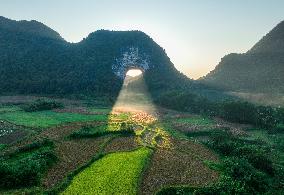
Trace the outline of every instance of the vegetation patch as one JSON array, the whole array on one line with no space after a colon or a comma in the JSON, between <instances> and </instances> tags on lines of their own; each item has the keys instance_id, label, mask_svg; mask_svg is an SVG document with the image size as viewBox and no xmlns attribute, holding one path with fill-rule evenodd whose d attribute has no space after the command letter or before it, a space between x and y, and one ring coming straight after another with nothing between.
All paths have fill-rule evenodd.
<instances>
[{"instance_id":1,"label":"vegetation patch","mask_svg":"<svg viewBox=\"0 0 284 195\"><path fill-rule=\"evenodd\" d=\"M0 115L1 113L12 112L19 111L22 109L20 107L12 105L8 105L2 106L0 104Z\"/></svg>"},{"instance_id":2,"label":"vegetation patch","mask_svg":"<svg viewBox=\"0 0 284 195\"><path fill-rule=\"evenodd\" d=\"M42 176L47 170L57 159L50 144L46 145L46 143L40 144L42 143L35 143L35 144L27 146L18 150L15 153L3 156L0 159L0 177L1 181L0 188L5 189L9 189L26 187L37 186L40 184Z\"/></svg>"},{"instance_id":3,"label":"vegetation patch","mask_svg":"<svg viewBox=\"0 0 284 195\"><path fill-rule=\"evenodd\" d=\"M93 126L91 125L84 126L78 131L73 132L69 137L74 138L85 138L98 137L103 136L109 134L117 134L130 135L134 135L134 128L132 124L124 122L120 123L108 123L106 124Z\"/></svg>"},{"instance_id":4,"label":"vegetation patch","mask_svg":"<svg viewBox=\"0 0 284 195\"><path fill-rule=\"evenodd\" d=\"M59 108L63 108L64 106L63 104L55 101L56 100L48 99L39 99L31 103L27 104L23 106L22 107L23 110L27 112L34 112L39 111L50 110Z\"/></svg>"},{"instance_id":5,"label":"vegetation patch","mask_svg":"<svg viewBox=\"0 0 284 195\"><path fill-rule=\"evenodd\" d=\"M0 151L6 147L6 144L0 144Z\"/></svg>"},{"instance_id":6,"label":"vegetation patch","mask_svg":"<svg viewBox=\"0 0 284 195\"><path fill-rule=\"evenodd\" d=\"M277 194L283 183L284 167L283 166L283 153L279 147L279 140L271 135L269 137L266 131L262 130L262 132L253 130L249 131L249 135L244 137L233 135L230 131L222 130L217 130L212 134L208 134L209 140L205 142L205 144L219 154L222 158L221 162L212 166L212 162L210 165L222 173L219 182L207 187L196 188L194 193L198 194L260 194L264 193L271 194ZM186 188L171 188L170 191L174 194L181 192L181 194L186 194ZM165 193L168 190L164 190Z\"/></svg>"},{"instance_id":7,"label":"vegetation patch","mask_svg":"<svg viewBox=\"0 0 284 195\"><path fill-rule=\"evenodd\" d=\"M97 114L108 114L112 111L111 110L110 108L101 108L95 107L91 107L87 109L92 113Z\"/></svg>"},{"instance_id":8,"label":"vegetation patch","mask_svg":"<svg viewBox=\"0 0 284 195\"><path fill-rule=\"evenodd\" d=\"M29 112L24 112L18 111L20 112L13 112L0 114L0 119L5 120L18 125L22 125L28 127L38 127L45 128L49 127L66 123L74 122L78 122L99 121L107 121L108 117L105 115L88 115L73 113L60 113L52 111Z\"/></svg>"},{"instance_id":9,"label":"vegetation patch","mask_svg":"<svg viewBox=\"0 0 284 195\"><path fill-rule=\"evenodd\" d=\"M231 122L250 124L270 130L276 129L283 124L284 116L283 118L284 108L276 108L269 106L265 106L255 105L251 103L242 101L228 101L216 102L210 101L206 98L188 92L180 91L173 91L162 94L158 97L155 98L155 102L160 105L165 107L182 111L185 111L197 114L203 114L203 115L219 117Z\"/></svg>"},{"instance_id":10,"label":"vegetation patch","mask_svg":"<svg viewBox=\"0 0 284 195\"><path fill-rule=\"evenodd\" d=\"M109 154L95 162L76 176L73 179L71 183L68 187L62 194L86 194L90 193L97 194L137 194L140 175L146 162L148 158L151 153L151 150L147 148L142 148L129 152L121 152L117 153Z\"/></svg>"},{"instance_id":11,"label":"vegetation patch","mask_svg":"<svg viewBox=\"0 0 284 195\"><path fill-rule=\"evenodd\" d=\"M195 117L179 118L174 122L179 123L185 124L183 123L194 125L208 126L213 125L216 123L211 119L206 117L198 116L193 116Z\"/></svg>"}]
</instances>

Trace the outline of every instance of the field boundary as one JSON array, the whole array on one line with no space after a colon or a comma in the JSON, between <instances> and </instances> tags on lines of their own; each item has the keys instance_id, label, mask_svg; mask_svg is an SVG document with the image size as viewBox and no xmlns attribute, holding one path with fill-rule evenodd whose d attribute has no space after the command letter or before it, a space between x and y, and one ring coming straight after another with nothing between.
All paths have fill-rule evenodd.
<instances>
[{"instance_id":1,"label":"field boundary","mask_svg":"<svg viewBox=\"0 0 284 195\"><path fill-rule=\"evenodd\" d=\"M102 158L106 155L103 151L104 151L104 149L109 142L113 140L116 136L111 136L113 137L108 138L105 142L101 144L101 147L97 155L96 155L90 160L85 164L75 170L67 175L64 180L51 189L44 192L44 194L49 195L57 194L67 188L68 186L71 182L74 177L83 170L88 167L96 161Z\"/></svg>"}]
</instances>

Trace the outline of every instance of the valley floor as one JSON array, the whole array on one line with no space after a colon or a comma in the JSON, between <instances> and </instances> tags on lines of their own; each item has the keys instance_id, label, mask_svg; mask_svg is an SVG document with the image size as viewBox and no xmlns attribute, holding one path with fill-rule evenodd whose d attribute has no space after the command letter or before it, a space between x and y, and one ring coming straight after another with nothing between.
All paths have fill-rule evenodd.
<instances>
[{"instance_id":1,"label":"valley floor","mask_svg":"<svg viewBox=\"0 0 284 195\"><path fill-rule=\"evenodd\" d=\"M157 107L150 103L144 104L127 105L118 103L113 107L103 106L93 101L87 101L60 99L55 100L64 103L64 108L31 112L24 111L22 105L35 100L39 97L0 97L0 154L1 189L1 194L28 194L32 193L41 194L45 192L51 193L74 194L146 194L164 193L168 188L183 187L190 189L206 188L219 183L224 173L215 167L223 163L223 157L208 145L213 135L220 133L238 137L248 141L256 141L260 139L269 145L275 146L277 141L274 137L264 136L261 130L247 131L252 126L229 123L219 119L179 112ZM277 150L273 158L283 159L283 150ZM280 160L274 160L282 165Z\"/></svg>"}]
</instances>

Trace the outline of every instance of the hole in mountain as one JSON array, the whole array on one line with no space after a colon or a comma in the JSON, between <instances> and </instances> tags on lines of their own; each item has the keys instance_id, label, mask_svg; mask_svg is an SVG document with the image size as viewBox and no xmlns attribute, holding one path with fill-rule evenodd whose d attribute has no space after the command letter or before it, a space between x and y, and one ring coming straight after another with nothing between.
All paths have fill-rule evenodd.
<instances>
[{"instance_id":1,"label":"hole in mountain","mask_svg":"<svg viewBox=\"0 0 284 195\"><path fill-rule=\"evenodd\" d=\"M126 77L135 77L139 76L143 73L142 70L133 68L134 69L129 69L126 73Z\"/></svg>"}]
</instances>

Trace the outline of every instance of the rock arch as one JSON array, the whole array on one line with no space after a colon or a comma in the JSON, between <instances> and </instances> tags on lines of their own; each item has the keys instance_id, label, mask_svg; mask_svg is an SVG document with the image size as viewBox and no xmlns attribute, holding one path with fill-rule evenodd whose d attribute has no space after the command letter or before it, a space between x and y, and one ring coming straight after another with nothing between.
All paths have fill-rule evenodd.
<instances>
[{"instance_id":1,"label":"rock arch","mask_svg":"<svg viewBox=\"0 0 284 195\"><path fill-rule=\"evenodd\" d=\"M122 55L118 58L116 58L114 63L112 66L112 70L119 78L124 79L125 76L128 70L133 69L140 69L143 73L150 68L150 63L149 56L142 52L139 52L139 48L137 47L129 47L124 50L123 49Z\"/></svg>"}]
</instances>

